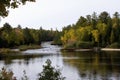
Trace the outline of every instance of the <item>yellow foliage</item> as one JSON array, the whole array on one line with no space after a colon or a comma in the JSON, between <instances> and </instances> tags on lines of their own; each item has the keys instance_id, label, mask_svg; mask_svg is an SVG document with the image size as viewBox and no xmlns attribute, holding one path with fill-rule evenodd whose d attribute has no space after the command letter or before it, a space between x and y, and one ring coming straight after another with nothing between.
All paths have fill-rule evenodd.
<instances>
[{"instance_id":1,"label":"yellow foliage","mask_svg":"<svg viewBox=\"0 0 120 80\"><path fill-rule=\"evenodd\" d=\"M90 32L89 31L86 27L82 27L80 28L76 31L77 35L77 39L80 41L87 41L89 37Z\"/></svg>"},{"instance_id":2,"label":"yellow foliage","mask_svg":"<svg viewBox=\"0 0 120 80\"><path fill-rule=\"evenodd\" d=\"M95 42L99 42L99 31L98 30L94 30L93 29L92 34L95 40Z\"/></svg>"},{"instance_id":3,"label":"yellow foliage","mask_svg":"<svg viewBox=\"0 0 120 80\"><path fill-rule=\"evenodd\" d=\"M106 34L107 28L108 28L106 24L104 23L99 23L97 26L98 29L101 35L102 34L104 37Z\"/></svg>"},{"instance_id":4,"label":"yellow foliage","mask_svg":"<svg viewBox=\"0 0 120 80\"><path fill-rule=\"evenodd\" d=\"M61 37L61 39L64 45L65 44L72 42L75 42L76 40L77 39L75 34L76 34L74 29L70 29L69 31L65 31L64 35Z\"/></svg>"}]
</instances>

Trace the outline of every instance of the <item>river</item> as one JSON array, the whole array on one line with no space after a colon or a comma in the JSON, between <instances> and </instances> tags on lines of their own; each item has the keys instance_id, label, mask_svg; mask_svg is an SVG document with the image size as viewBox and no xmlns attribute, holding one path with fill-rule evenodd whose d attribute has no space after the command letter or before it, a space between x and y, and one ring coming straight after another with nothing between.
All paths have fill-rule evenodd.
<instances>
[{"instance_id":1,"label":"river","mask_svg":"<svg viewBox=\"0 0 120 80\"><path fill-rule=\"evenodd\" d=\"M33 54L41 54L42 56L31 58L23 59L25 58L16 59L18 58L12 59L4 59L0 60L0 68L4 67L13 71L14 72L14 76L16 76L18 80L21 80L21 78L23 75L23 71L25 70L27 75L29 78L29 80L36 80L38 76L36 75L42 71L43 67L42 67L45 63L46 60L49 59L52 61L52 66L53 66L60 69L62 73L63 76L67 78L64 80L120 80L120 53L118 52L98 52L100 53L92 52L62 52L60 51L61 47L56 45L50 45L50 42L45 42L41 44L42 48L40 49L36 49L24 51L23 50L22 54L28 54L26 55Z\"/></svg>"}]
</instances>

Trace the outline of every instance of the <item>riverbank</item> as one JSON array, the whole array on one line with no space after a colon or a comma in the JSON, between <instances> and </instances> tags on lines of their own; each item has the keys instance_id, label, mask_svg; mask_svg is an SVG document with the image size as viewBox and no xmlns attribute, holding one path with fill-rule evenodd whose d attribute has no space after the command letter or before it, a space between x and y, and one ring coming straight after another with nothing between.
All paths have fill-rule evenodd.
<instances>
[{"instance_id":1,"label":"riverbank","mask_svg":"<svg viewBox=\"0 0 120 80\"><path fill-rule=\"evenodd\" d=\"M39 45L23 45L13 48L0 48L0 54L15 53L21 53L19 52L27 50L32 49L38 49L42 47Z\"/></svg>"},{"instance_id":2,"label":"riverbank","mask_svg":"<svg viewBox=\"0 0 120 80\"><path fill-rule=\"evenodd\" d=\"M30 49L38 49L42 47L39 45L22 45L17 48L21 51L24 51Z\"/></svg>"},{"instance_id":3,"label":"riverbank","mask_svg":"<svg viewBox=\"0 0 120 80\"><path fill-rule=\"evenodd\" d=\"M75 52L84 51L93 51L93 49L78 49L72 48L70 49L61 49L61 51L70 51L74 52L75 50Z\"/></svg>"},{"instance_id":4,"label":"riverbank","mask_svg":"<svg viewBox=\"0 0 120 80\"><path fill-rule=\"evenodd\" d=\"M19 51L17 51L7 48L0 48L0 54L6 54L15 53L19 53Z\"/></svg>"},{"instance_id":5,"label":"riverbank","mask_svg":"<svg viewBox=\"0 0 120 80\"><path fill-rule=\"evenodd\" d=\"M115 48L117 49L113 48L101 48L101 51L120 51L120 49L119 49Z\"/></svg>"},{"instance_id":6,"label":"riverbank","mask_svg":"<svg viewBox=\"0 0 120 80\"><path fill-rule=\"evenodd\" d=\"M78 49L72 48L74 49L61 49L61 51L66 51L79 52L84 51L82 52L87 51L96 51L94 52L103 51L120 51L120 49L114 48L99 48L87 49Z\"/></svg>"}]
</instances>

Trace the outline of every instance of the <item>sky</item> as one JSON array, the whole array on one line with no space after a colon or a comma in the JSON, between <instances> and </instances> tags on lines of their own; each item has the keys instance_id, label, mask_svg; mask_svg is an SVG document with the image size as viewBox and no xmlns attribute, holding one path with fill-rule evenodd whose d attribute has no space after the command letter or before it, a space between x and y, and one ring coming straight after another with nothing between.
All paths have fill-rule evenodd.
<instances>
[{"instance_id":1,"label":"sky","mask_svg":"<svg viewBox=\"0 0 120 80\"><path fill-rule=\"evenodd\" d=\"M106 11L111 15L113 15L116 11L120 13L120 0L36 0L36 2L35 3L27 2L26 5L20 6L16 9L11 9L9 13L8 17L4 18L2 18L0 22L0 26L2 26L6 22L10 24L11 26L16 27L20 24L23 28L27 27L29 28L40 29L38 28L43 27L43 29L51 29L51 28L55 30L58 29L58 30L62 30L62 27L67 26L67 25L76 23L80 16L92 15L93 12L95 12L99 15L101 12Z\"/></svg>"}]
</instances>

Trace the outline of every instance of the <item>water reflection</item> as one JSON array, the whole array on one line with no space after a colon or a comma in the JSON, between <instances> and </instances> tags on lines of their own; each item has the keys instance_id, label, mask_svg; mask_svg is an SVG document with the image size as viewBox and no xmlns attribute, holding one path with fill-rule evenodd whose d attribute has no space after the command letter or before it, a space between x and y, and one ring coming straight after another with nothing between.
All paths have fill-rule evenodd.
<instances>
[{"instance_id":1,"label":"water reflection","mask_svg":"<svg viewBox=\"0 0 120 80\"><path fill-rule=\"evenodd\" d=\"M3 60L1 60L0 63L0 68L4 67L8 69L13 69L11 70L15 73L14 76L15 76L19 79L17 80L21 80L20 79L23 75L23 71L25 70L27 74L27 76L28 76L30 80L36 80L38 73L40 73L41 72L43 67L42 67L46 60L49 59L52 61L52 65L55 66L62 66L62 64L63 64L61 60L62 60L60 56L59 58L59 55L54 55L52 56L47 56L34 58L24 59L15 59L9 60L12 62L8 64L5 64L7 63Z\"/></svg>"},{"instance_id":2,"label":"water reflection","mask_svg":"<svg viewBox=\"0 0 120 80\"><path fill-rule=\"evenodd\" d=\"M50 45L50 42L48 42L42 44L43 48L41 49L28 50L24 52L23 53L22 55L18 55L12 56L9 55L5 57L1 57L1 54L0 57L0 68L4 67L8 69L12 69L13 73L14 71L14 76L15 76L20 80L23 75L23 71L25 70L29 79L30 80L36 80L37 78L38 73L39 73L42 71L43 67L42 67L45 63L46 60L49 59L52 61L52 66L55 66L57 69L59 65L60 70L61 68L62 74L65 78L66 76L66 80L120 80L120 52L102 52L98 53L92 52L60 52L61 47L52 45ZM37 55L32 55L35 54Z\"/></svg>"},{"instance_id":3,"label":"water reflection","mask_svg":"<svg viewBox=\"0 0 120 80\"><path fill-rule=\"evenodd\" d=\"M82 80L120 80L120 59L119 55L120 56L119 52L102 52L98 53L90 52L68 52L70 53L66 52L64 52L61 54L65 57L69 57L70 58L71 56L71 59L68 59L64 58L64 62L67 63L68 63L72 66L76 67L78 69L79 73L80 76ZM79 57L79 59L75 59L77 58Z\"/></svg>"}]
</instances>

